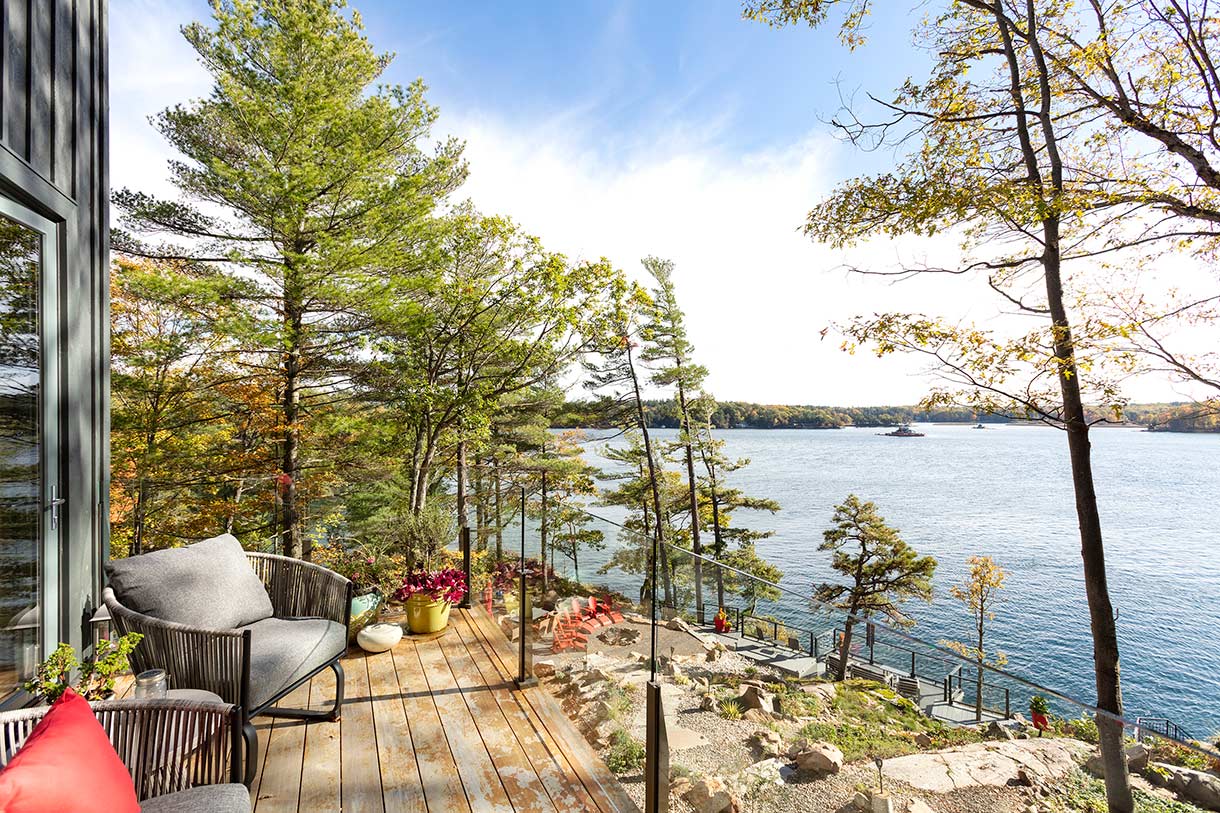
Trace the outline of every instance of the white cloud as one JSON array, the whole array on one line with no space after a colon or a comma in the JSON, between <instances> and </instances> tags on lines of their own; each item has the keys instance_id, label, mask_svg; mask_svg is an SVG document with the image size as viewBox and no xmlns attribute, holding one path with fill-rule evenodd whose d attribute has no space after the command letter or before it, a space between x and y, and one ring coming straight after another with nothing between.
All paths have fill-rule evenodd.
<instances>
[{"instance_id":1,"label":"white cloud","mask_svg":"<svg viewBox=\"0 0 1220 813\"><path fill-rule=\"evenodd\" d=\"M961 316L972 310L984 318L996 311L974 301L961 302L960 280L928 279L899 284L847 274L842 254L811 243L799 230L806 210L830 188L833 167L851 158L848 150L828 137L812 135L786 148L735 156L684 133L672 132L607 161L586 134L572 138L549 128L521 132L488 120L460 120L450 128L465 137L472 176L465 190L484 210L508 213L551 246L577 258L606 256L630 273L639 273L639 259L652 253L677 263L676 280L700 360L711 369L709 386L719 397L781 403L912 403L927 390L917 361L844 354L833 335L822 341L820 330L854 315L893 308L912 308ZM890 265L900 256L909 258L913 247L887 243L856 252L853 262ZM932 240L920 250L954 255L954 240Z\"/></svg>"}]
</instances>

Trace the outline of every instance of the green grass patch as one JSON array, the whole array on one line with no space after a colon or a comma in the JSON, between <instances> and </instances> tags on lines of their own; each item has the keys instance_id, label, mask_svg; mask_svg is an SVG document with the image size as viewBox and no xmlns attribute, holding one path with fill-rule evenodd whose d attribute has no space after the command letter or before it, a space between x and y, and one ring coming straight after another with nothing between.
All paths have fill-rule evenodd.
<instances>
[{"instance_id":1,"label":"green grass patch","mask_svg":"<svg viewBox=\"0 0 1220 813\"><path fill-rule=\"evenodd\" d=\"M813 740L831 742L840 748L848 762L864 759L887 758L915 753L921 750L915 743L915 735L924 734L931 740L931 749L937 749L981 741L982 735L973 729L951 727L923 715L917 706L881 684L858 680L850 680L838 685L837 693L830 705L835 721L810 723L801 729L800 736Z\"/></svg>"}]
</instances>

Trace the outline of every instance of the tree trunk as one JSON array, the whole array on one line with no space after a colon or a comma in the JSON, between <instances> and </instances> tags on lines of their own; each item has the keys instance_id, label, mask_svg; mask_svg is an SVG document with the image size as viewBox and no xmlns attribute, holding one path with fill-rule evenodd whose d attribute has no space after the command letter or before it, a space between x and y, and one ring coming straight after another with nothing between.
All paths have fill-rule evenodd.
<instances>
[{"instance_id":1,"label":"tree trunk","mask_svg":"<svg viewBox=\"0 0 1220 813\"><path fill-rule=\"evenodd\" d=\"M281 545L284 555L299 558L308 558L309 551L305 550L298 506L299 449L300 431L299 423L300 371L303 337L302 333L303 317L299 291L299 272L290 262L285 268L283 314L286 348L283 358L282 376L283 444L279 482L281 494Z\"/></svg>"},{"instance_id":2,"label":"tree trunk","mask_svg":"<svg viewBox=\"0 0 1220 813\"><path fill-rule=\"evenodd\" d=\"M984 603L980 600L977 630L977 678L975 704L976 716L976 721L981 723L983 714L984 648L984 627L986 615L986 608Z\"/></svg>"},{"instance_id":3,"label":"tree trunk","mask_svg":"<svg viewBox=\"0 0 1220 813\"><path fill-rule=\"evenodd\" d=\"M457 445L456 474L457 481L456 485L457 517L460 530L468 528L467 491L467 470L466 447L465 441L459 441Z\"/></svg>"},{"instance_id":4,"label":"tree trunk","mask_svg":"<svg viewBox=\"0 0 1220 813\"><path fill-rule=\"evenodd\" d=\"M498 468L494 474L494 503L495 543L495 557L497 561L503 559L503 532L502 509L502 482Z\"/></svg>"},{"instance_id":5,"label":"tree trunk","mask_svg":"<svg viewBox=\"0 0 1220 813\"><path fill-rule=\"evenodd\" d=\"M691 535L696 618L701 624L704 619L701 545L697 487L694 465L694 453L691 428L684 388L679 379L678 392L681 425L684 438L685 461L688 479L688 488L691 518L690 523ZM681 361L676 359L676 367L681 368Z\"/></svg>"},{"instance_id":6,"label":"tree trunk","mask_svg":"<svg viewBox=\"0 0 1220 813\"><path fill-rule=\"evenodd\" d=\"M1062 168L1052 116L1051 78L1040 47L1036 13L1032 0L1026 0L1026 35L1037 76L1039 102L1037 114L1051 175L1049 194L1031 136L1020 65L1012 40L1011 23L1006 16L1002 0L995 0L993 10L1009 67L1016 125L1029 182L1044 202L1042 262L1062 399L1081 542L1084 576L1094 644L1095 677L1099 708L1120 718L1123 712L1118 644L1113 608L1108 591L1103 539L1092 472L1088 424L1084 412L1070 322L1065 308L1061 271L1060 219L1055 209L1064 190ZM1124 749L1122 724L1104 715L1097 718L1109 813L1133 813L1134 806Z\"/></svg>"},{"instance_id":7,"label":"tree trunk","mask_svg":"<svg viewBox=\"0 0 1220 813\"><path fill-rule=\"evenodd\" d=\"M855 623L854 608L847 617L845 621L844 632L840 646L839 658L840 662L835 679L840 682L846 679L851 644Z\"/></svg>"},{"instance_id":8,"label":"tree trunk","mask_svg":"<svg viewBox=\"0 0 1220 813\"><path fill-rule=\"evenodd\" d=\"M718 563L723 558L723 546L722 531L720 521L719 501L714 478L712 482L711 498L715 557ZM715 569L718 607L723 607L725 603L725 594L723 568L718 564Z\"/></svg>"}]
</instances>

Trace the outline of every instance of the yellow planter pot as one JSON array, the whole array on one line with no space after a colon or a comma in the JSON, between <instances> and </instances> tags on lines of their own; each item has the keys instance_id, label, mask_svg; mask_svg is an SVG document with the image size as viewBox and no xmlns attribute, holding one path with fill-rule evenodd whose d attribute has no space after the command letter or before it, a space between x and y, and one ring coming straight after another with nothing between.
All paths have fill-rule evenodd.
<instances>
[{"instance_id":1,"label":"yellow planter pot","mask_svg":"<svg viewBox=\"0 0 1220 813\"><path fill-rule=\"evenodd\" d=\"M434 600L425 596L416 595L408 599L406 604L408 629L414 634L425 634L438 632L447 626L451 606L449 602L441 600Z\"/></svg>"}]
</instances>

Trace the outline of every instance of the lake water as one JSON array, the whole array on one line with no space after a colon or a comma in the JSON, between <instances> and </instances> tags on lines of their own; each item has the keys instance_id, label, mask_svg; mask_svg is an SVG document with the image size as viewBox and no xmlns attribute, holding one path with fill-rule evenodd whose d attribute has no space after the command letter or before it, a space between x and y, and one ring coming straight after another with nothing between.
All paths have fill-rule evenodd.
<instances>
[{"instance_id":1,"label":"lake water","mask_svg":"<svg viewBox=\"0 0 1220 813\"><path fill-rule=\"evenodd\" d=\"M948 587L963 580L969 555L990 555L1010 572L1006 599L989 630L989 646L1009 653L1009 671L1088 702L1095 700L1088 616L1065 437L1060 430L1034 426L997 426L982 430L956 425L916 425L927 437L908 439L883 437L874 429L810 430L733 430L721 432L729 456L751 458L751 465L733 475L732 482L750 494L778 500L783 510L774 516L738 514L737 524L775 531L775 536L758 544L759 553L784 570L783 586L807 595L814 583L834 578L827 554L816 551L836 505L851 492L876 503L884 516L916 550L939 559L932 605L912 604L916 635L928 641L969 636L967 612L948 596ZM1129 715L1166 715L1199 738L1220 730L1220 435L1149 433L1127 428L1105 428L1092 432L1096 481L1106 546L1111 597L1118 614L1124 696ZM673 431L656 430L657 437L673 438Z\"/></svg>"}]
</instances>

